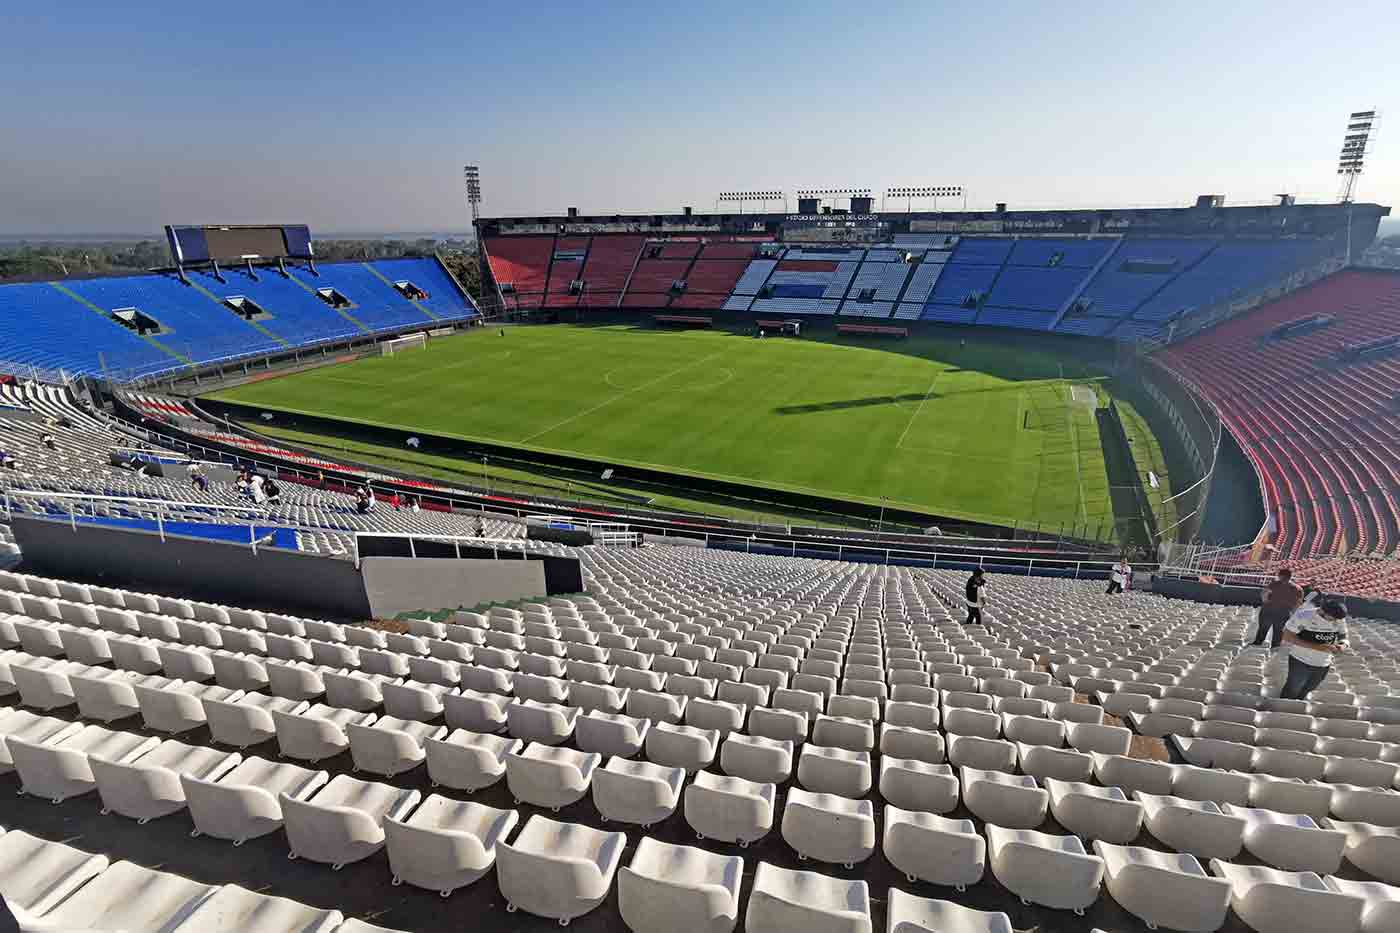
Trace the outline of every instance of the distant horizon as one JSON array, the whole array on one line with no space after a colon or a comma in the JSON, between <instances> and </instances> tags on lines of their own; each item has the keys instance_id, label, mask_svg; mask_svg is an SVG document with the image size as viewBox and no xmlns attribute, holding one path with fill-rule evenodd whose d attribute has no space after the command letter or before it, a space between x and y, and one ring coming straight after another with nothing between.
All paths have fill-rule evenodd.
<instances>
[{"instance_id":1,"label":"distant horizon","mask_svg":"<svg viewBox=\"0 0 1400 933\"><path fill-rule=\"evenodd\" d=\"M30 233L10 234L0 233L0 244L13 245L26 242L39 243L85 243L163 241L165 234L161 231L153 234L128 233ZM313 229L313 240L355 240L359 239L402 240L411 240L423 238L440 239L476 239L474 230L448 230L436 231L420 230L382 231L378 230L317 232ZM1400 233L1400 216L1392 216L1380 219L1378 237Z\"/></svg>"}]
</instances>

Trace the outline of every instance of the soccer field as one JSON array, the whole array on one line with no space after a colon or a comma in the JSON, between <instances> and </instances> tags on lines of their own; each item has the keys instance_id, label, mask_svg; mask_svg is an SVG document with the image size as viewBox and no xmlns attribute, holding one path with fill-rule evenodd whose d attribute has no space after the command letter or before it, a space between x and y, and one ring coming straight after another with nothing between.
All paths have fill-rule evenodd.
<instances>
[{"instance_id":1,"label":"soccer field","mask_svg":"<svg viewBox=\"0 0 1400 933\"><path fill-rule=\"evenodd\" d=\"M480 330L430 342L428 347L253 383L214 396L267 408L391 426L692 474L1001 524L1112 525L1107 475L1095 417L1094 376L1079 363L1018 343L917 337L902 341L834 342L821 339L754 338L720 331L661 331L624 326L556 326Z\"/></svg>"}]
</instances>

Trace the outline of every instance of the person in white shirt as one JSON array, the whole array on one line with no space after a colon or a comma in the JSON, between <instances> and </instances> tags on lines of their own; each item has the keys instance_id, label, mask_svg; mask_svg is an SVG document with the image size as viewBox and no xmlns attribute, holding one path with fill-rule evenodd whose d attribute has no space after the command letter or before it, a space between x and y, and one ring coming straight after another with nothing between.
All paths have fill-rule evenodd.
<instances>
[{"instance_id":1,"label":"person in white shirt","mask_svg":"<svg viewBox=\"0 0 1400 933\"><path fill-rule=\"evenodd\" d=\"M1122 593L1131 579L1132 569L1126 558L1120 558L1111 568L1110 582L1106 592L1109 595Z\"/></svg>"},{"instance_id":2,"label":"person in white shirt","mask_svg":"<svg viewBox=\"0 0 1400 933\"><path fill-rule=\"evenodd\" d=\"M1334 598L1320 598L1315 594L1292 615L1284 628L1282 640L1289 653L1288 674L1280 695L1284 699L1304 699L1327 675L1334 656L1346 650L1348 633L1346 621L1348 612L1344 603Z\"/></svg>"}]
</instances>

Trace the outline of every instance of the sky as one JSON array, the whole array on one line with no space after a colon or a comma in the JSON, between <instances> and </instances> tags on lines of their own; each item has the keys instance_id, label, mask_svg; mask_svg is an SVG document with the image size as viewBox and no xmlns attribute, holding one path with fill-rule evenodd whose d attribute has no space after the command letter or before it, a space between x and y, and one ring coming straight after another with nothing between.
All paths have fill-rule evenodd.
<instances>
[{"instance_id":1,"label":"sky","mask_svg":"<svg viewBox=\"0 0 1400 933\"><path fill-rule=\"evenodd\" d=\"M1013 208L1177 205L1204 193L1226 194L1227 203L1258 202L1284 191L1315 202L1337 198L1335 164L1348 112L1374 107L1400 114L1400 3L1365 0L1344 7L1288 0L943 3L563 2L244 2L236 6L72 0L64 4L0 4L0 234L157 233L165 223L307 223L320 232L463 231L471 226L460 174L464 162L480 164L486 216L580 212L712 211L719 191L815 188L963 185L971 209L1005 201ZM1400 136L1382 123L1358 199L1400 203Z\"/></svg>"}]
</instances>

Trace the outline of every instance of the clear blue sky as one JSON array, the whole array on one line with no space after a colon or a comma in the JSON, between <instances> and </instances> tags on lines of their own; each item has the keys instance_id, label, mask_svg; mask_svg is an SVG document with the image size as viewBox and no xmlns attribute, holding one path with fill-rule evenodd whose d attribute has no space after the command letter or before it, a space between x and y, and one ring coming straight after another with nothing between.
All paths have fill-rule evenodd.
<instances>
[{"instance_id":1,"label":"clear blue sky","mask_svg":"<svg viewBox=\"0 0 1400 933\"><path fill-rule=\"evenodd\" d=\"M1374 106L1400 113L1400 4L1231 0L1227 2L997 3L590 3L339 2L249 0L241 5L76 0L62 5L6 4L0 10L0 233L155 232L165 222L307 222L321 231L455 230L468 227L459 171L467 160L481 163L487 214L666 210L689 204L706 211L725 189L963 184L974 207L1004 200L1018 207L1175 203L1209 191L1239 203L1284 191L1324 200L1337 194L1334 165L1347 112ZM1382 127L1361 199L1400 203L1400 130Z\"/></svg>"}]
</instances>

